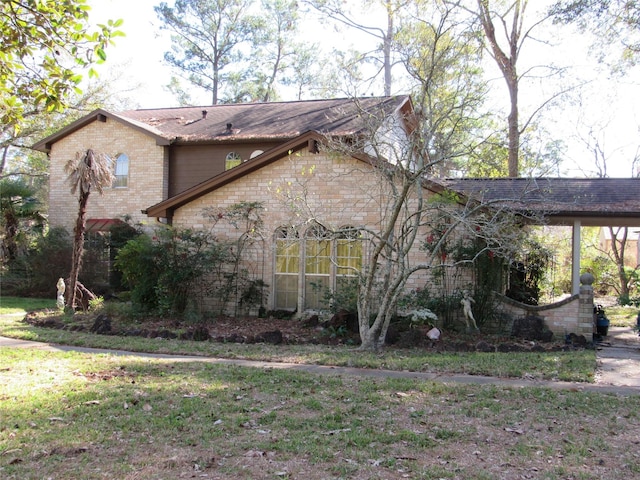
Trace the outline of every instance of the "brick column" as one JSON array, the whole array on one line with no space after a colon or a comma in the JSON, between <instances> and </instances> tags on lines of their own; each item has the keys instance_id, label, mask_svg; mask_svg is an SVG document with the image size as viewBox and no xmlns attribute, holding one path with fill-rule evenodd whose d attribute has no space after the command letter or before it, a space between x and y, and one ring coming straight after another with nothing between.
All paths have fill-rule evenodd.
<instances>
[{"instance_id":1,"label":"brick column","mask_svg":"<svg viewBox=\"0 0 640 480\"><path fill-rule=\"evenodd\" d=\"M595 328L594 313L594 297L592 285L594 281L594 276L589 273L585 273L580 276L579 303L577 334L586 336L587 340L592 340Z\"/></svg>"}]
</instances>

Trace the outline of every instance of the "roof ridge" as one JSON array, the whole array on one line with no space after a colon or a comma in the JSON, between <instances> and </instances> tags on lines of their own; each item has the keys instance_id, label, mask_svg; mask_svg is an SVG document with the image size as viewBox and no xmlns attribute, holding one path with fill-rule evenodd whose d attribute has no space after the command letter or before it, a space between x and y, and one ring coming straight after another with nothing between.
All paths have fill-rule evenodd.
<instances>
[{"instance_id":1,"label":"roof ridge","mask_svg":"<svg viewBox=\"0 0 640 480\"><path fill-rule=\"evenodd\" d=\"M329 98L287 101L283 100L276 101L262 102L230 103L225 103L198 105L194 105L170 107L145 108L121 110L117 112L121 114L127 112L133 112L156 111L160 110L165 111L171 110L188 109L218 108L229 107L270 106L278 104L288 104L313 103L326 102L349 101L376 100L380 100L391 99L401 97L407 97L407 94L399 95L359 97L347 97Z\"/></svg>"}]
</instances>

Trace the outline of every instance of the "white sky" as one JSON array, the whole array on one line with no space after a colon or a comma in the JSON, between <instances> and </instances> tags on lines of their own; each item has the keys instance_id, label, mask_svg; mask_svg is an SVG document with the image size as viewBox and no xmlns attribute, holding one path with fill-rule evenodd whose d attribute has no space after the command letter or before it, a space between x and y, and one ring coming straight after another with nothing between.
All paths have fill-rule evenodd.
<instances>
[{"instance_id":1,"label":"white sky","mask_svg":"<svg viewBox=\"0 0 640 480\"><path fill-rule=\"evenodd\" d=\"M631 177L631 160L640 146L640 105L638 69L630 70L625 77L609 81L604 73L598 72L596 61L589 58L584 38L573 35L567 26L569 41L565 41L550 48L540 48L542 63L546 63L551 56L557 59L557 64L567 63L565 59L570 58L574 66L564 81L568 85L576 82L577 77L592 79L580 100L582 108L578 109L577 105L564 104L563 110L554 110L549 113L550 130L555 134L560 131L565 141L576 135L579 125L600 126L605 151L608 156L607 172L610 177ZM162 0L88 0L91 7L90 18L96 23L104 22L108 19L124 19L121 29L126 33L126 37L116 38L116 46L107 49L108 63L100 69L102 78L112 78L114 70L119 72L113 90L117 92L134 89L127 94L138 108L156 108L177 106L176 99L162 87L168 84L173 72L163 63L163 54L171 47L167 35L161 36L159 22L153 9ZM572 139L562 175L579 177L594 176L593 155L578 141ZM325 39L330 35L343 46L344 39L338 39L333 31L322 31L322 26L314 19L303 28L304 33ZM524 104L528 98L546 98L542 82L539 86L530 84L522 88L520 94ZM503 99L507 96L504 82L496 69L494 86L496 94ZM526 44L521 58L531 51L533 44ZM206 96L195 97L203 104L207 103ZM319 30L311 31L312 25L317 25ZM174 0L165 0L171 5Z\"/></svg>"}]
</instances>

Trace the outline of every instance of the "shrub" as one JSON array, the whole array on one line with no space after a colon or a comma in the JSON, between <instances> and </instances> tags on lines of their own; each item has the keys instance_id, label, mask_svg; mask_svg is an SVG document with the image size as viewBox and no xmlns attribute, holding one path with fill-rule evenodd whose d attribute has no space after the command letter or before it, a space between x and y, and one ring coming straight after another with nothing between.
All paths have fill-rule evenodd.
<instances>
[{"instance_id":1,"label":"shrub","mask_svg":"<svg viewBox=\"0 0 640 480\"><path fill-rule=\"evenodd\" d=\"M25 255L21 255L10 263L2 278L3 294L9 294L21 296L35 296L55 298L56 284L60 277L66 278L70 269L72 248L71 237L64 228L59 227L50 229L46 234L38 237Z\"/></svg>"},{"instance_id":2,"label":"shrub","mask_svg":"<svg viewBox=\"0 0 640 480\"><path fill-rule=\"evenodd\" d=\"M147 235L140 235L121 248L116 258L116 266L131 289L131 301L143 310L163 314L183 314L189 305L197 304L203 292L211 290L209 282L214 271L228 259L228 248L204 232L193 231L188 229L183 230L168 227L156 230L156 236L152 238Z\"/></svg>"}]
</instances>

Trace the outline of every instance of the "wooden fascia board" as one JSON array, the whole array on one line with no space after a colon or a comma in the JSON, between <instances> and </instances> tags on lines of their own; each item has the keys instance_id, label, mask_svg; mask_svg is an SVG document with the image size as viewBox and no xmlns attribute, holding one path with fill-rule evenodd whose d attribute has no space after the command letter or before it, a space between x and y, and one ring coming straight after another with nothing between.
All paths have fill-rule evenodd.
<instances>
[{"instance_id":1,"label":"wooden fascia board","mask_svg":"<svg viewBox=\"0 0 640 480\"><path fill-rule=\"evenodd\" d=\"M190 188L166 200L141 211L150 217L163 218L170 218L174 210L237 179L261 168L293 152L298 151L308 146L312 140L321 143L324 137L315 131L309 131L286 143L275 147L257 157Z\"/></svg>"},{"instance_id":2,"label":"wooden fascia board","mask_svg":"<svg viewBox=\"0 0 640 480\"><path fill-rule=\"evenodd\" d=\"M121 117L102 109L97 109L73 122L55 133L35 143L32 148L45 153L49 153L53 144L65 137L81 129L95 121L105 122L108 119L119 122L127 126L154 138L156 140L156 144L162 146L171 144L171 140L158 135L139 125L128 121L125 117Z\"/></svg>"},{"instance_id":3,"label":"wooden fascia board","mask_svg":"<svg viewBox=\"0 0 640 480\"><path fill-rule=\"evenodd\" d=\"M609 213L605 214L591 213L580 213L558 212L546 215L548 220L548 224L553 225L572 226L575 221L579 221L582 226L596 226L603 227L607 226L622 227L640 227L640 212L632 213Z\"/></svg>"}]
</instances>

